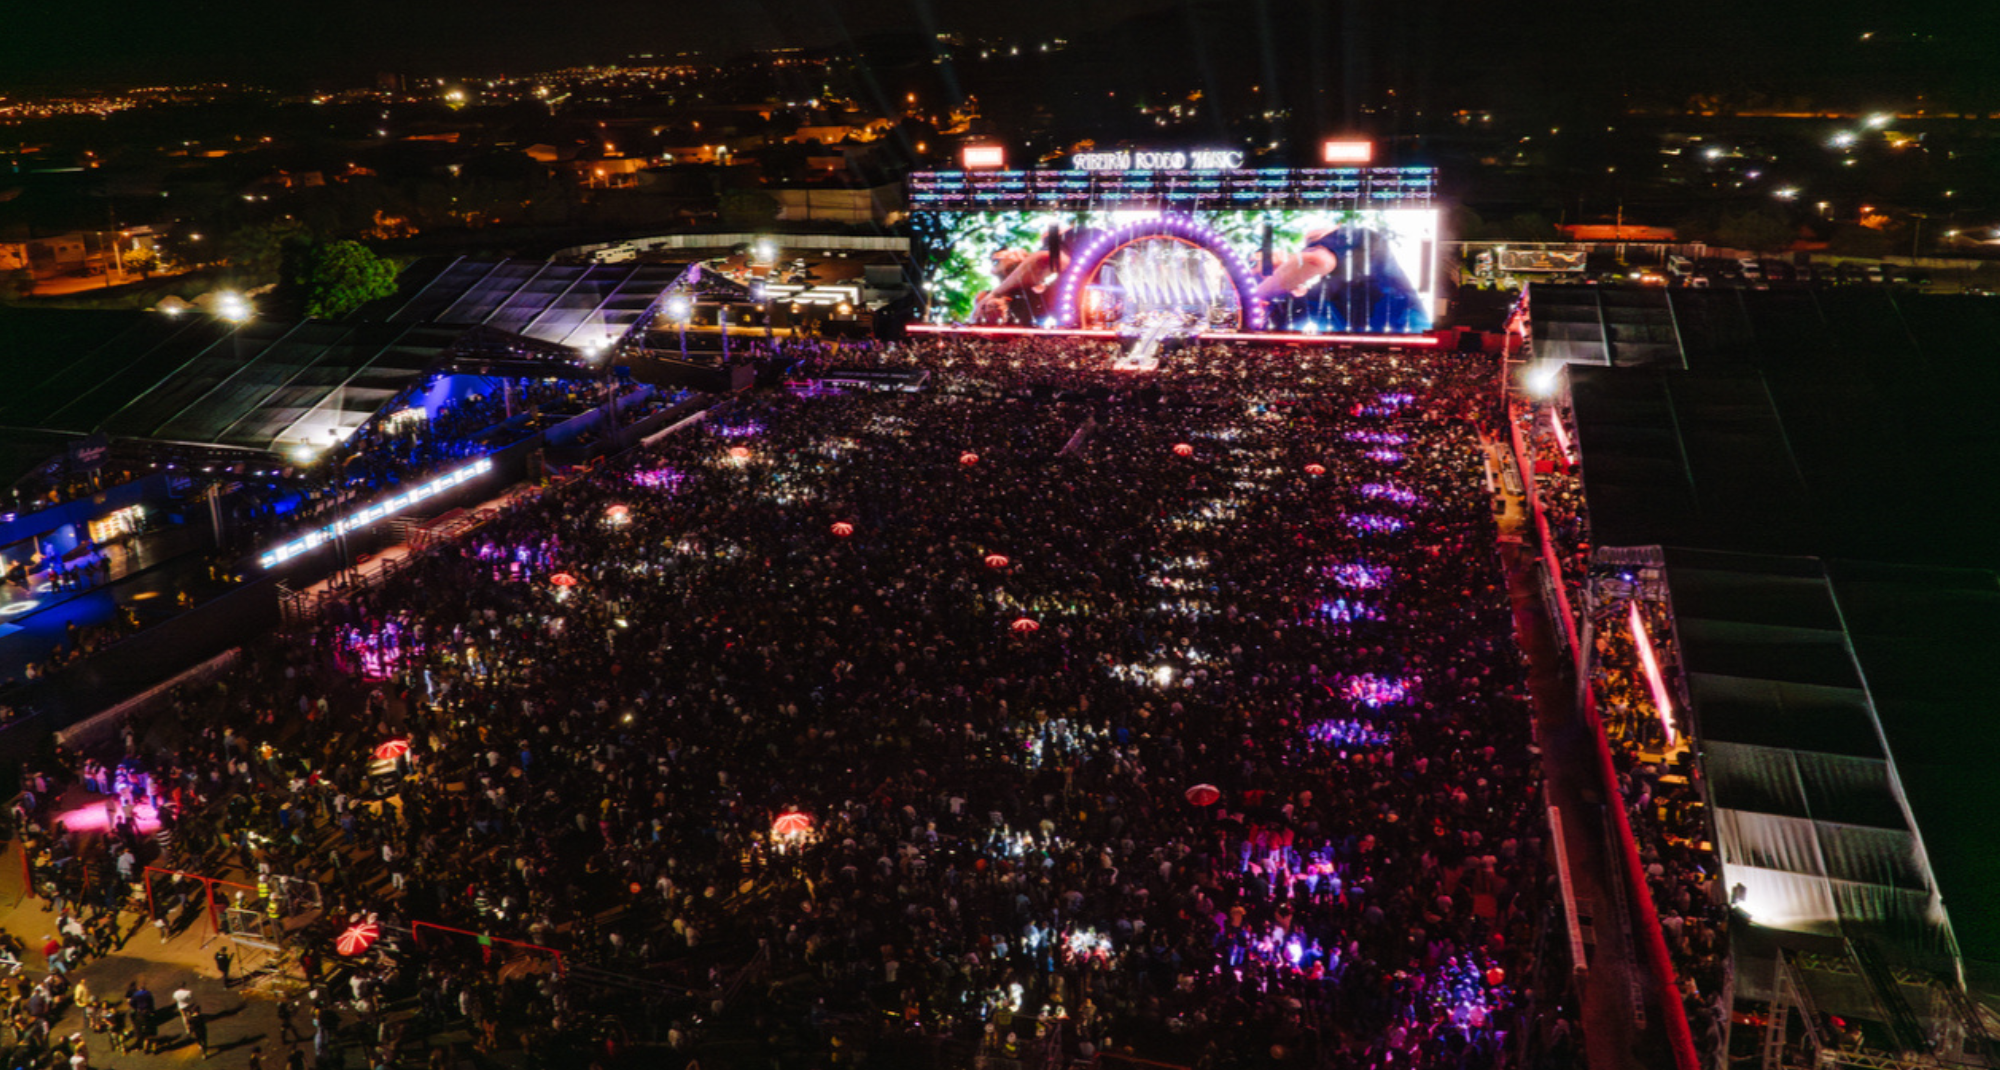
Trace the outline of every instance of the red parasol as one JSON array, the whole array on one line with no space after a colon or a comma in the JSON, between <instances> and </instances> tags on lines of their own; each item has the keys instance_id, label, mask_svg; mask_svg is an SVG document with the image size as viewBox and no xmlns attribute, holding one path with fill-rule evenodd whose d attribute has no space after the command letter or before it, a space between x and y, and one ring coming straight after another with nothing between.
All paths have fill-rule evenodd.
<instances>
[{"instance_id":1,"label":"red parasol","mask_svg":"<svg viewBox=\"0 0 2000 1070\"><path fill-rule=\"evenodd\" d=\"M606 517L614 523L623 523L628 519L629 511L627 506L620 504L615 504L607 508Z\"/></svg>"},{"instance_id":2,"label":"red parasol","mask_svg":"<svg viewBox=\"0 0 2000 1070\"><path fill-rule=\"evenodd\" d=\"M373 923L363 923L350 926L337 937L335 943L336 949L340 954L349 956L358 955L368 950L380 936L380 926Z\"/></svg>"},{"instance_id":3,"label":"red parasol","mask_svg":"<svg viewBox=\"0 0 2000 1070\"><path fill-rule=\"evenodd\" d=\"M989 568L998 569L1007 568L1011 563L1009 558L999 553L985 555L984 562Z\"/></svg>"},{"instance_id":4,"label":"red parasol","mask_svg":"<svg viewBox=\"0 0 2000 1070\"><path fill-rule=\"evenodd\" d=\"M1012 623L1011 627L1014 632L1025 635L1039 630L1040 626L1038 622L1029 618L1023 617L1017 619Z\"/></svg>"},{"instance_id":5,"label":"red parasol","mask_svg":"<svg viewBox=\"0 0 2000 1070\"><path fill-rule=\"evenodd\" d=\"M1325 474L1326 469L1323 465L1316 463L1310 463L1305 466L1305 471L1308 475L1315 476L1319 476Z\"/></svg>"},{"instance_id":6,"label":"red parasol","mask_svg":"<svg viewBox=\"0 0 2000 1070\"><path fill-rule=\"evenodd\" d=\"M411 745L407 739L392 739L381 744L373 750L373 757L379 760L394 760L408 753Z\"/></svg>"},{"instance_id":7,"label":"red parasol","mask_svg":"<svg viewBox=\"0 0 2000 1070\"><path fill-rule=\"evenodd\" d=\"M851 535L854 531L854 525L846 521L840 521L833 524L831 528L832 534L838 537L846 537Z\"/></svg>"},{"instance_id":8,"label":"red parasol","mask_svg":"<svg viewBox=\"0 0 2000 1070\"><path fill-rule=\"evenodd\" d=\"M729 449L729 455L733 460L742 461L748 460L751 456L751 450L746 447L739 446Z\"/></svg>"},{"instance_id":9,"label":"red parasol","mask_svg":"<svg viewBox=\"0 0 2000 1070\"><path fill-rule=\"evenodd\" d=\"M962 465L970 466L975 465L980 461L979 455L973 452L968 451L961 454L959 460Z\"/></svg>"},{"instance_id":10,"label":"red parasol","mask_svg":"<svg viewBox=\"0 0 2000 1070\"><path fill-rule=\"evenodd\" d=\"M793 811L789 811L779 815L774 821L771 830L772 836L802 836L812 829L812 820L808 815Z\"/></svg>"},{"instance_id":11,"label":"red parasol","mask_svg":"<svg viewBox=\"0 0 2000 1070\"><path fill-rule=\"evenodd\" d=\"M1221 791L1216 787L1209 784L1198 784L1186 790L1184 796L1192 805L1205 807L1213 805L1218 802L1221 797Z\"/></svg>"},{"instance_id":12,"label":"red parasol","mask_svg":"<svg viewBox=\"0 0 2000 1070\"><path fill-rule=\"evenodd\" d=\"M560 587L572 587L576 585L578 581L573 575L566 573L558 573L550 576L550 582L554 585Z\"/></svg>"},{"instance_id":13,"label":"red parasol","mask_svg":"<svg viewBox=\"0 0 2000 1070\"><path fill-rule=\"evenodd\" d=\"M1193 456L1194 452L1194 448L1191 444L1185 443L1180 443L1173 446L1173 451L1176 455L1184 458Z\"/></svg>"}]
</instances>

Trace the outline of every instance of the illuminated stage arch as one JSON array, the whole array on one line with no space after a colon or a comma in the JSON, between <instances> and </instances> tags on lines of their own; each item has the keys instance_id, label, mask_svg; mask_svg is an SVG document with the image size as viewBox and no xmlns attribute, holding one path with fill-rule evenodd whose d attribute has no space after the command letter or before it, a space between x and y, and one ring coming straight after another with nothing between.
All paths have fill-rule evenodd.
<instances>
[{"instance_id":1,"label":"illuminated stage arch","mask_svg":"<svg viewBox=\"0 0 2000 1070\"><path fill-rule=\"evenodd\" d=\"M1216 258L1225 270L1237 297L1241 320L1233 329L1254 331L1266 328L1265 308L1254 296L1255 280L1249 268L1219 233L1187 216L1163 214L1094 235L1077 250L1058 282L1053 326L1076 327L1081 321L1079 302L1107 261L1125 248L1141 242L1164 239L1203 250Z\"/></svg>"}]
</instances>

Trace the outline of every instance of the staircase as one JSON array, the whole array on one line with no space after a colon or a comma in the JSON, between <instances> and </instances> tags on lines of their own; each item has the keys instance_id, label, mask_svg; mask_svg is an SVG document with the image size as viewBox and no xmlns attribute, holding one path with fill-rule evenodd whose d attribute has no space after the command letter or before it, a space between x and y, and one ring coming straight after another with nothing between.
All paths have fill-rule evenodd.
<instances>
[{"instance_id":1,"label":"staircase","mask_svg":"<svg viewBox=\"0 0 2000 1070\"><path fill-rule=\"evenodd\" d=\"M1848 950L1875 995L1899 1049L1908 1052L1928 1052L1932 1046L1929 1036L1901 990L1900 983L1871 940L1848 940Z\"/></svg>"}]
</instances>

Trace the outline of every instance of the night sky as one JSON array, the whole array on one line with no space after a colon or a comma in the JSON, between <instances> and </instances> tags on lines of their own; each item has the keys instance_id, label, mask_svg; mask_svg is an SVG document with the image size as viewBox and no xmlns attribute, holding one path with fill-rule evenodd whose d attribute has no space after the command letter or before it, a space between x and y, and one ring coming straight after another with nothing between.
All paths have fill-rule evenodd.
<instances>
[{"instance_id":1,"label":"night sky","mask_svg":"<svg viewBox=\"0 0 2000 1070\"><path fill-rule=\"evenodd\" d=\"M833 47L870 34L952 31L1031 40L1099 34L1114 40L1133 20L1181 19L1180 8L1202 8L1204 17L1187 14L1185 27L1211 21L1259 22L1271 31L1252 55L1212 55L1217 71L1251 70L1275 48L1308 51L1315 77L1340 79L1336 68L1370 67L1393 83L1406 67L1516 69L1544 78L1575 74L1574 93L1603 88L1607 76L1640 89L1653 77L1722 77L1783 92L1801 79L1886 72L1885 93L1920 93L1923 82L1990 83L2000 51L2000 3L1957 0L1821 0L1811 5L1745 3L1741 0L1512 0L887 0L190 0L168 5L149 0L13 0L0 18L0 92L61 87L115 88L166 81L222 80L294 88L335 88L368 83L378 71L448 75L515 73L699 49L715 57L772 46ZM1172 42L1173 50L1206 49L1202 40ZM1860 48L1857 34L1871 29L1875 42Z\"/></svg>"},{"instance_id":2,"label":"night sky","mask_svg":"<svg viewBox=\"0 0 2000 1070\"><path fill-rule=\"evenodd\" d=\"M704 50L724 56L746 49L782 46L832 46L858 35L933 27L964 32L1073 33L1142 11L1174 6L1176 0L1019 0L975 4L950 0L405 0L196 0L166 5L144 0L18 0L0 22L0 89L56 84L126 85L167 78L346 84L385 71L484 74L547 69L565 64L615 61L629 54Z\"/></svg>"}]
</instances>

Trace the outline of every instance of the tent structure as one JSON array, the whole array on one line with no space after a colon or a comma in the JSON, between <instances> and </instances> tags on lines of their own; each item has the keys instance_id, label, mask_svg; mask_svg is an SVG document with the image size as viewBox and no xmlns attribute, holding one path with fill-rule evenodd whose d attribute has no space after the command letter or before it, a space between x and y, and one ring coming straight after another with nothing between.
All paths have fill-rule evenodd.
<instances>
[{"instance_id":1,"label":"tent structure","mask_svg":"<svg viewBox=\"0 0 2000 1070\"><path fill-rule=\"evenodd\" d=\"M685 264L571 264L525 260L478 261L460 257L423 259L402 272L396 294L358 309L349 319L395 324L427 323L485 327L536 341L561 345L580 351L613 344L650 319L665 292L684 276Z\"/></svg>"},{"instance_id":2,"label":"tent structure","mask_svg":"<svg viewBox=\"0 0 2000 1070\"><path fill-rule=\"evenodd\" d=\"M1939 889L1846 631L1833 585L1818 560L1668 550L1666 574L1687 696L1695 719L1726 888L1736 906L1762 927L1879 943L1895 959L1932 970L1954 971L1957 948Z\"/></svg>"},{"instance_id":3,"label":"tent structure","mask_svg":"<svg viewBox=\"0 0 2000 1070\"><path fill-rule=\"evenodd\" d=\"M16 435L82 436L91 434L267 452L298 446L323 448L345 437L440 361L464 331L423 324L252 321L239 326L208 316L115 311L10 310L0 315L0 353L12 387L0 401L0 432Z\"/></svg>"},{"instance_id":4,"label":"tent structure","mask_svg":"<svg viewBox=\"0 0 2000 1070\"><path fill-rule=\"evenodd\" d=\"M1782 1047L1783 1008L1826 1011L1883 1023L1870 1056L2000 1066L2000 862L1990 847L2000 829L2000 793L1990 769L2000 753L2000 573L2000 425L1986 413L2000 380L2000 299L1862 288L1769 290L1626 290L1535 285L1529 295L1534 358L1568 365L1559 399L1574 425L1595 575L1630 582L1643 571L1663 588L1672 623L1673 676L1690 714L1723 887L1752 924L1732 929L1734 993L1772 1005L1768 1042Z\"/></svg>"}]
</instances>

